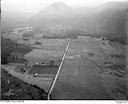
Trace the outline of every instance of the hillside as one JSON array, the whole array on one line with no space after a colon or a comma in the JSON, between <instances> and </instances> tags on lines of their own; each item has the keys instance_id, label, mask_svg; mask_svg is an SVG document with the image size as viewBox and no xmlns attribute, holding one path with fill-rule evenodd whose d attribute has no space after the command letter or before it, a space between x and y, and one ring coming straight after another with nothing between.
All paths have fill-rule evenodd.
<instances>
[{"instance_id":1,"label":"hillside","mask_svg":"<svg viewBox=\"0 0 128 104\"><path fill-rule=\"evenodd\" d=\"M87 32L98 33L106 33L104 32L111 33L124 33L125 25L126 27L127 15L127 9L128 3L118 3L114 2L116 3L108 3L103 5L99 7L97 7L98 11L95 13L93 13L89 16L83 15L85 16L83 16L78 19L75 18L73 22L73 24L77 24L76 28L78 28Z\"/></svg>"},{"instance_id":2,"label":"hillside","mask_svg":"<svg viewBox=\"0 0 128 104\"><path fill-rule=\"evenodd\" d=\"M15 77L14 77L5 70L3 68L1 71L1 84L2 82L1 91L1 99L4 100L11 100L9 99L14 100L46 100L47 98L47 93L42 89L41 89L35 85L31 85L26 83L19 79Z\"/></svg>"},{"instance_id":3,"label":"hillside","mask_svg":"<svg viewBox=\"0 0 128 104\"><path fill-rule=\"evenodd\" d=\"M28 24L34 27L42 29L42 31L52 35L58 35L65 34L66 36L69 32L70 35L74 30L78 32L76 33L82 34L84 33L86 36L86 33L93 34L102 34L100 35L109 34L109 35L111 34L118 37L122 37L123 35L123 39L126 35L126 29L127 15L127 11L128 3L126 2L112 2L106 3L106 4L91 8L72 8L67 5L68 4L58 2L56 3L51 5L44 10L34 16L25 22ZM62 28L64 28L64 33L63 33ZM55 28L53 28L54 26L56 27L57 25L57 29ZM51 27L52 25L52 31L51 31ZM83 33L80 33L81 30ZM49 29L49 33L48 31Z\"/></svg>"},{"instance_id":4,"label":"hillside","mask_svg":"<svg viewBox=\"0 0 128 104\"><path fill-rule=\"evenodd\" d=\"M2 11L1 20L1 24L2 32L6 32L10 30L14 25L19 25L20 24L27 19L28 19L34 15L36 15L30 12L14 12L4 11L4 8Z\"/></svg>"},{"instance_id":5,"label":"hillside","mask_svg":"<svg viewBox=\"0 0 128 104\"><path fill-rule=\"evenodd\" d=\"M62 2L56 2L52 4L45 9L47 10L44 10L35 15L25 22L35 27L43 27L44 25L55 24L65 24L69 18L71 18L73 13L71 12L73 12L71 7L66 4Z\"/></svg>"},{"instance_id":6,"label":"hillside","mask_svg":"<svg viewBox=\"0 0 128 104\"><path fill-rule=\"evenodd\" d=\"M126 36L127 36L126 32L127 16L128 2L109 2L100 6L92 7L72 8L68 5L62 2L55 2L47 7L46 9L32 16L29 16L30 18L25 20L25 21L18 23L21 24L25 24L29 26L31 26L37 30L39 30L35 32L44 33L45 33L46 37L64 37L71 36L85 35L102 36L100 37L106 36L110 38L112 40L121 42L126 44ZM5 17L2 21L2 26L6 25L6 23L9 24L15 20L17 20L15 22L20 19L22 18L23 21L23 19L28 18L28 13L24 18L18 14L19 16L15 16L15 18L20 16L21 17L21 18L11 20L11 17L8 22ZM5 20L6 20L6 22L4 22ZM1 30L4 31L4 29Z\"/></svg>"}]
</instances>

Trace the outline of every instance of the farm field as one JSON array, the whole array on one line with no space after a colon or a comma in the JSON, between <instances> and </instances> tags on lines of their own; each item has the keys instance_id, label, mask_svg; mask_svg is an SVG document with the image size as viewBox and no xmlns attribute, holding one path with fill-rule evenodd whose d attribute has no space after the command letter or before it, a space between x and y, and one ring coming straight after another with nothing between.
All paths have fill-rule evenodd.
<instances>
[{"instance_id":1,"label":"farm field","mask_svg":"<svg viewBox=\"0 0 128 104\"><path fill-rule=\"evenodd\" d=\"M48 60L52 59L61 60L62 57L64 52L53 51L38 49L34 49L23 57L27 60L28 60L28 64L34 64L38 62L42 62L43 60L50 59Z\"/></svg>"},{"instance_id":2,"label":"farm field","mask_svg":"<svg viewBox=\"0 0 128 104\"><path fill-rule=\"evenodd\" d=\"M64 53L64 51L66 47L68 40L60 39L45 39L38 41L42 44L38 45L35 45L37 44L30 46L34 49L33 50L25 55L24 56L25 59L28 60L29 64L33 64L39 62L40 62L46 59L50 59L61 60L62 57Z\"/></svg>"},{"instance_id":3,"label":"farm field","mask_svg":"<svg viewBox=\"0 0 128 104\"><path fill-rule=\"evenodd\" d=\"M40 76L43 75L41 76L45 75L44 76L50 75L48 76L52 75L50 76L55 76L58 69L58 66L43 66L43 67L38 65L38 67L36 64L34 68L33 66L33 68L29 70L28 74L31 75L35 75L36 73Z\"/></svg>"},{"instance_id":4,"label":"farm field","mask_svg":"<svg viewBox=\"0 0 128 104\"><path fill-rule=\"evenodd\" d=\"M53 77L38 77L36 78L31 76L27 74L22 74L18 72L15 71L16 65L2 65L2 68L6 70L8 73L17 78L29 84L36 85L41 88L45 90L47 93L53 80Z\"/></svg>"},{"instance_id":5,"label":"farm field","mask_svg":"<svg viewBox=\"0 0 128 104\"><path fill-rule=\"evenodd\" d=\"M34 47L32 48L44 49L54 51L63 51L65 48L68 41L68 39L29 39L27 40L19 39L17 42L24 45ZM39 44L36 44L37 41Z\"/></svg>"},{"instance_id":6,"label":"farm field","mask_svg":"<svg viewBox=\"0 0 128 104\"><path fill-rule=\"evenodd\" d=\"M64 51L66 47L67 43L69 39L38 39L40 40L36 40L42 44L40 45L32 45L32 47L37 48L41 48L42 50L42 48L47 50L54 51Z\"/></svg>"},{"instance_id":7,"label":"farm field","mask_svg":"<svg viewBox=\"0 0 128 104\"><path fill-rule=\"evenodd\" d=\"M110 53L105 52L108 51L107 46L106 47L102 47L102 45L97 42L94 38L88 37L86 37L81 39L71 41L67 55L63 64L56 82L52 90L51 95L51 99L91 99L89 100L96 99L127 99L128 97L127 90L128 92L128 86L127 88L128 82L128 71L125 65L124 64L124 68L122 63L118 63L119 67L121 68L117 67L114 68L115 70L112 69L113 66L118 66L115 64L110 65L110 67L104 66L106 62L110 63L114 63L114 58L116 57L110 57ZM121 57L117 59L116 60L120 61ZM126 58L123 58L125 63L126 62ZM72 57L72 58L67 57L69 56Z\"/></svg>"},{"instance_id":8,"label":"farm field","mask_svg":"<svg viewBox=\"0 0 128 104\"><path fill-rule=\"evenodd\" d=\"M120 46L113 43L109 44L109 41L101 41L92 37L86 36L82 36L76 39L69 39L65 40L61 39L49 39L43 40L41 41L41 45L33 45L32 48L33 48L31 52L25 54L24 57L27 61L28 59L28 64L33 65L33 64L42 62L46 60L54 60L58 63L56 64L59 65L64 53L66 47L68 42L70 41L70 44L63 64L56 82L51 93L51 99L96 99L127 99L128 96L126 91L128 91L127 89L128 83L128 71L126 67L126 51L124 47L122 46L121 45L119 49L117 46ZM3 66L10 74L30 84L35 85L43 89L47 92L48 92L52 84L54 76L45 76L44 78L42 68L40 69L31 71L30 73L41 73L40 77L35 78L29 75L19 73L14 71L14 70L16 66L7 65ZM54 69L57 70L58 66Z\"/></svg>"}]
</instances>

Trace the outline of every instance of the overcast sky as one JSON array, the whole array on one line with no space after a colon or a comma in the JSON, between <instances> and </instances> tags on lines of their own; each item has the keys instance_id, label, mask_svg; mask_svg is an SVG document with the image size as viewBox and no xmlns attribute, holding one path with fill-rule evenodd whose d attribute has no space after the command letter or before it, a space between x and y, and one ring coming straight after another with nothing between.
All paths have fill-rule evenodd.
<instances>
[{"instance_id":1,"label":"overcast sky","mask_svg":"<svg viewBox=\"0 0 128 104\"><path fill-rule=\"evenodd\" d=\"M43 9L49 5L55 2L60 1L64 2L70 6L75 8L75 7L90 6L94 6L99 5L105 3L109 1L128 1L126 0L1 0L2 6L2 11L7 11L7 12L11 11L28 12L35 12L39 11Z\"/></svg>"}]
</instances>

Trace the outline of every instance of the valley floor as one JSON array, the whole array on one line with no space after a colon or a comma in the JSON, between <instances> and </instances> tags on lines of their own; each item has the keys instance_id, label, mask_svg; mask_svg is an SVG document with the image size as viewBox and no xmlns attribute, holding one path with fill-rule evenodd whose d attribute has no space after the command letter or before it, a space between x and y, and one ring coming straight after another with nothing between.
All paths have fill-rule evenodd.
<instances>
[{"instance_id":1,"label":"valley floor","mask_svg":"<svg viewBox=\"0 0 128 104\"><path fill-rule=\"evenodd\" d=\"M122 46L118 44L117 46L116 43L113 47L111 42L111 45L109 40L105 41L87 36L82 36L84 37L80 37L77 39L64 39L66 40L60 39L51 39L46 41L42 40L40 40L41 44L39 45L32 45L33 49L32 51L26 54L25 54L24 58L27 60L30 65L32 65L36 63L41 62L46 59L48 59L61 60L68 42L69 41L71 42L63 64L56 82L52 90L51 95L51 99L103 99L101 100L108 99L124 100L128 99L128 77L127 58L126 58L128 53L126 52L127 47ZM14 71L17 65L7 64L9 65L2 65L2 68L6 69L10 74L24 81L25 82L32 84L44 89L47 93L48 92L52 84L53 80L54 77L33 77L28 74L22 74ZM58 40L59 44L56 44ZM53 43L54 44L50 44L49 42ZM58 60L57 63L59 65Z\"/></svg>"}]
</instances>

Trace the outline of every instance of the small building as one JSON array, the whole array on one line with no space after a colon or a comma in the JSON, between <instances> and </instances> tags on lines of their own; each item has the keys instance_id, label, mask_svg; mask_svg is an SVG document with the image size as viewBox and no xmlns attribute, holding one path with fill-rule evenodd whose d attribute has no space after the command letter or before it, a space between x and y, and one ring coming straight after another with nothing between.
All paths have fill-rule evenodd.
<instances>
[{"instance_id":1,"label":"small building","mask_svg":"<svg viewBox=\"0 0 128 104\"><path fill-rule=\"evenodd\" d=\"M32 27L25 27L25 30L30 31L32 31Z\"/></svg>"},{"instance_id":2,"label":"small building","mask_svg":"<svg viewBox=\"0 0 128 104\"><path fill-rule=\"evenodd\" d=\"M34 43L37 45L41 45L41 42L37 41Z\"/></svg>"},{"instance_id":3,"label":"small building","mask_svg":"<svg viewBox=\"0 0 128 104\"><path fill-rule=\"evenodd\" d=\"M108 37L103 37L102 40L108 40Z\"/></svg>"},{"instance_id":4,"label":"small building","mask_svg":"<svg viewBox=\"0 0 128 104\"><path fill-rule=\"evenodd\" d=\"M29 71L32 67L33 66L20 65L18 65L15 69L15 71L23 74L29 72Z\"/></svg>"},{"instance_id":5,"label":"small building","mask_svg":"<svg viewBox=\"0 0 128 104\"><path fill-rule=\"evenodd\" d=\"M112 62L104 62L103 67L110 67L114 65Z\"/></svg>"}]
</instances>

